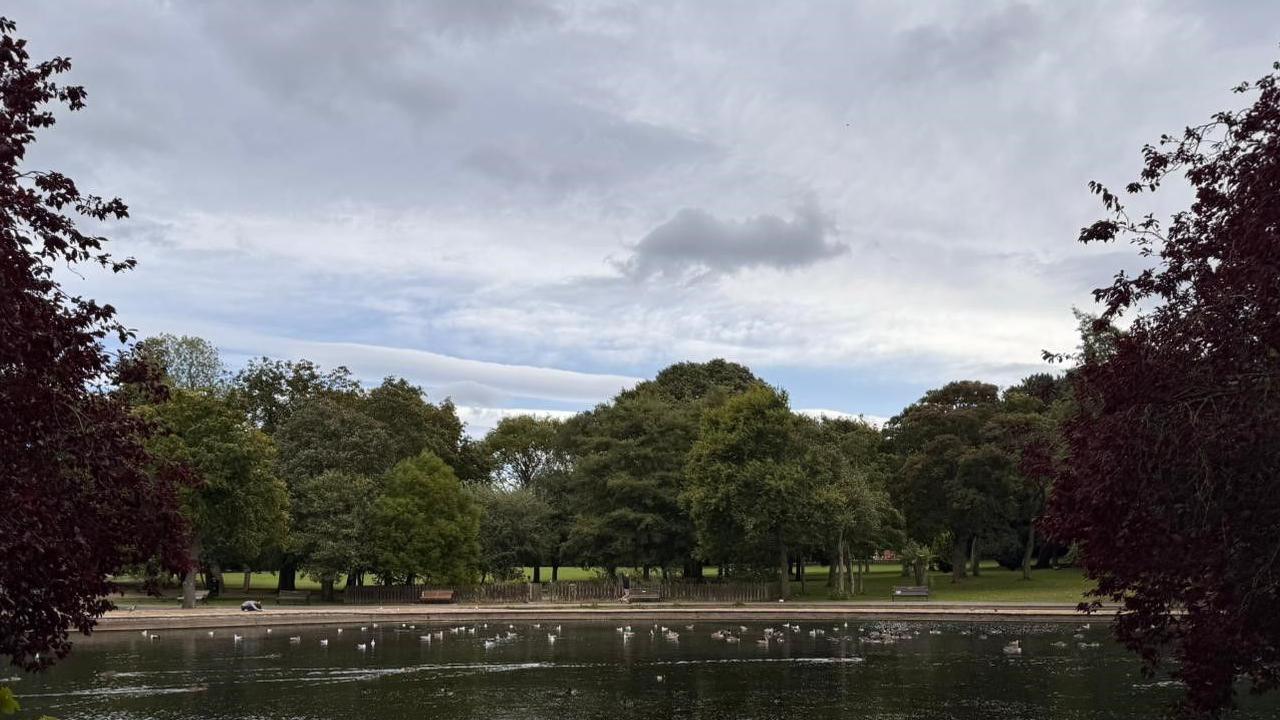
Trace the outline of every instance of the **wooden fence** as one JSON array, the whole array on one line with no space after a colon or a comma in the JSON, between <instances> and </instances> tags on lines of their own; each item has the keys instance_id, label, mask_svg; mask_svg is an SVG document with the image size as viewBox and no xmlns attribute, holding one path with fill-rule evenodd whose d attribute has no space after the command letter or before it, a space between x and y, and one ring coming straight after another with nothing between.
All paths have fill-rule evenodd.
<instances>
[{"instance_id":1,"label":"wooden fence","mask_svg":"<svg viewBox=\"0 0 1280 720\"><path fill-rule=\"evenodd\" d=\"M529 583L498 583L451 587L425 585L369 586L350 588L343 593L345 603L353 604L412 604L418 602L422 592L428 590L454 590L456 602L466 604L511 604L531 602L582 604L618 601L622 594L620 582L601 578L597 580L537 584ZM662 601L702 603L762 602L776 600L779 596L777 583L689 582L658 581L654 582L635 582L632 587L659 591Z\"/></svg>"}]
</instances>

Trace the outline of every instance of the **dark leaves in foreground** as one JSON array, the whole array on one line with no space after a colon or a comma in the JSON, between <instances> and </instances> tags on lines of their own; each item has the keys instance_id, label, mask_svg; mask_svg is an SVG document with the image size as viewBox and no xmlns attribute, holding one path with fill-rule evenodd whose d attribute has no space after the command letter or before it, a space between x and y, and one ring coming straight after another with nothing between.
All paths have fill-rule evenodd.
<instances>
[{"instance_id":1,"label":"dark leaves in foreground","mask_svg":"<svg viewBox=\"0 0 1280 720\"><path fill-rule=\"evenodd\" d=\"M1082 413L1065 427L1070 467L1056 485L1047 526L1059 540L1079 543L1085 574L1099 582L1094 598L1124 604L1114 631L1154 669L1167 663L1187 688L1183 712L1214 716L1232 704L1237 683L1244 681L1255 693L1274 689L1280 679L1280 409L1280 91L1274 73L1236 91L1256 93L1255 103L1242 111L1216 114L1212 121L1144 149L1145 169L1129 193L1153 192L1173 174L1182 174L1195 190L1195 202L1163 228L1151 215L1134 221L1114 195L1095 186L1112 216L1081 231L1082 242L1131 240L1155 267L1095 291L1106 310L1097 322L1105 326L1125 312L1133 313L1131 328L1116 337L1110 353L1085 359L1072 377Z\"/></svg>"},{"instance_id":2,"label":"dark leaves in foreground","mask_svg":"<svg viewBox=\"0 0 1280 720\"><path fill-rule=\"evenodd\" d=\"M127 565L158 557L178 565L183 559L164 553L185 547L184 525L178 509L179 478L169 472L148 472L150 460L141 443L149 428L133 416L122 399L106 390L114 375L134 383L148 380L145 367L115 367L101 343L105 337L129 338L111 306L66 293L53 276L54 267L93 263L116 273L133 267L132 259L116 259L102 249L107 240L78 230L77 218L98 222L127 217L125 204L82 193L71 179L58 173L21 169L25 153L37 130L54 125L51 103L77 110L85 104L81 87L59 85L54 78L71 67L64 57L32 65L23 40L14 37L15 23L0 17L0 513L0 655L29 670L43 667L70 651L69 631L90 632L99 616L110 607L111 575Z\"/></svg>"}]
</instances>

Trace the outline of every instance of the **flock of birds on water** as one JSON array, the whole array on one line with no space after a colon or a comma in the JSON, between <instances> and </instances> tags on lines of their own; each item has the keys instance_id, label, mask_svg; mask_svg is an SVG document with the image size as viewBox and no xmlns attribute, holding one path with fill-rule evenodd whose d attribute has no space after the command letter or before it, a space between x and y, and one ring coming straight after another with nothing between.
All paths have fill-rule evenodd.
<instances>
[{"instance_id":1,"label":"flock of birds on water","mask_svg":"<svg viewBox=\"0 0 1280 720\"><path fill-rule=\"evenodd\" d=\"M807 630L808 637L815 640L821 638L833 643L856 641L866 645L890 645L918 638L922 631L901 626L891 626L885 629L858 627L855 634L850 634L848 621L828 631L820 626ZM495 633L490 637L488 623L439 629L424 627L425 633L417 635L421 644L445 642L446 636L481 637L484 649L488 650L521 639L514 624L495 625ZM765 648L786 643L804 632L799 624L787 623L777 627L764 627L760 637L753 638L756 645ZM752 632L747 625L711 630L710 640L738 646ZM681 637L680 630L656 623L646 629L649 638L678 644ZM379 622L357 627L361 637L353 644L357 651L366 652L377 649L377 638L368 636L370 630L379 630ZM1002 647L1003 654L1019 657L1023 651L1020 639L1012 639ZM615 628L624 645L630 643L637 633L630 624ZM1079 649L1098 648L1100 643L1086 641L1083 632L1076 632L1071 636ZM545 640L553 646L561 636L564 627L558 624L547 628ZM416 624L400 623L395 633L416 633L420 630ZM979 641L1004 634L1000 629L989 629L977 635ZM140 634L153 642L160 635L144 629ZM290 645L300 645L303 640L301 634L288 637ZM239 633L231 633L232 642L238 646L245 637ZM318 638L319 647L326 648L330 645L330 638ZM1067 648L1069 643L1059 640L1050 644L1056 648ZM682 626L685 633L693 633L697 626L691 624ZM943 635L943 630L926 629L927 635ZM970 629L958 631L959 636L970 636L974 634ZM541 623L532 624L532 631L543 632ZM208 637L217 637L216 630L208 630ZM1091 626L1085 623L1078 630L1087 631ZM264 632L270 636L274 629L267 627ZM335 634L341 635L344 628L338 627Z\"/></svg>"}]
</instances>

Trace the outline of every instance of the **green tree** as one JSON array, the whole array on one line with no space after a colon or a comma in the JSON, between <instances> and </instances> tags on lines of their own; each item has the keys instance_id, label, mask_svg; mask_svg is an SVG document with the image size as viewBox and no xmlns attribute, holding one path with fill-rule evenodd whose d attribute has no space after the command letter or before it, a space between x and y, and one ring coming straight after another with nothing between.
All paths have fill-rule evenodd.
<instances>
[{"instance_id":1,"label":"green tree","mask_svg":"<svg viewBox=\"0 0 1280 720\"><path fill-rule=\"evenodd\" d=\"M151 441L152 452L164 461L188 467L197 475L200 484L184 493L184 509L195 531L190 555L194 564L206 564L211 574L221 580L221 568L226 564L247 562L284 543L288 527L288 500L284 483L275 473L275 450L269 437L251 426L239 412L222 399L197 391L174 390L166 401L141 408L142 414L159 422L165 432ZM184 606L194 607L194 566L184 578Z\"/></svg>"},{"instance_id":2,"label":"green tree","mask_svg":"<svg viewBox=\"0 0 1280 720\"><path fill-rule=\"evenodd\" d=\"M534 566L532 582L541 582L541 568L544 560L550 560L554 580L558 570L560 551L573 523L573 514L569 505L566 478L570 465L566 448L564 423L556 419L523 415L503 418L479 445L489 465L491 485L508 490L524 490L532 493L544 509L538 528L540 539L537 545L541 554L528 560Z\"/></svg>"},{"instance_id":3,"label":"green tree","mask_svg":"<svg viewBox=\"0 0 1280 720\"><path fill-rule=\"evenodd\" d=\"M816 495L816 540L830 553L832 570L830 584L836 594L842 596L861 592L862 562L878 549L896 546L901 542L894 534L899 518L890 501L884 486L887 469L880 432L865 422L852 420L798 418L803 450L802 465L814 487Z\"/></svg>"},{"instance_id":4,"label":"green tree","mask_svg":"<svg viewBox=\"0 0 1280 720\"><path fill-rule=\"evenodd\" d=\"M393 440L385 425L362 413L362 398L357 394L327 392L304 401L290 412L275 434L279 453L278 470L287 483L294 514L308 501L303 495L312 486L308 481L326 472L335 471L349 475L374 478L382 476L399 458L395 457ZM279 578L279 589L290 590L296 588L296 573L301 557L291 550L282 556Z\"/></svg>"},{"instance_id":5,"label":"green tree","mask_svg":"<svg viewBox=\"0 0 1280 720\"><path fill-rule=\"evenodd\" d=\"M644 568L646 576L650 567L668 568L686 561L695 548L692 527L678 499L684 482L685 452L696 436L696 417L690 407L677 405L652 393L624 397L575 418L576 448L573 484L575 519L567 545L584 565Z\"/></svg>"},{"instance_id":6,"label":"green tree","mask_svg":"<svg viewBox=\"0 0 1280 720\"><path fill-rule=\"evenodd\" d=\"M567 461L560 440L562 422L556 419L523 415L504 417L484 439L482 449L490 459L490 477L494 484L511 489L536 488L546 477L563 469Z\"/></svg>"},{"instance_id":7,"label":"green tree","mask_svg":"<svg viewBox=\"0 0 1280 720\"><path fill-rule=\"evenodd\" d=\"M445 461L464 482L473 482L483 479L485 467L482 459L465 434L463 424L451 400L446 399L438 404L428 402L422 389L402 378L386 377L381 384L368 392L364 399L362 411L371 418L383 424L391 436L392 454L397 460L416 456L425 450L433 453Z\"/></svg>"},{"instance_id":8,"label":"green tree","mask_svg":"<svg viewBox=\"0 0 1280 720\"><path fill-rule=\"evenodd\" d=\"M818 499L814 483L802 465L796 417L789 411L786 395L760 383L703 414L700 435L689 454L688 484L680 499L690 512L702 550L708 557L721 562L742 559L762 565L775 564L783 595L788 595L788 548L811 541L813 531L811 523Z\"/></svg>"},{"instance_id":9,"label":"green tree","mask_svg":"<svg viewBox=\"0 0 1280 720\"><path fill-rule=\"evenodd\" d=\"M531 488L508 489L501 487L477 486L470 490L483 512L480 527L480 570L498 580L519 579L524 565L529 564L536 568L547 554L546 544L550 539L545 527L550 514L550 506Z\"/></svg>"},{"instance_id":10,"label":"green tree","mask_svg":"<svg viewBox=\"0 0 1280 720\"><path fill-rule=\"evenodd\" d=\"M683 564L685 577L700 577L702 568L693 524L679 498L685 484L688 453L697 437L701 414L759 382L746 367L721 360L702 363L678 363L660 371L656 377L619 394L614 401L571 419L566 427L572 467L567 495L574 509L575 523L566 543L583 563L608 567L631 566L671 568Z\"/></svg>"},{"instance_id":11,"label":"green tree","mask_svg":"<svg viewBox=\"0 0 1280 720\"><path fill-rule=\"evenodd\" d=\"M290 546L297 557L299 568L320 582L324 599L331 601L338 576L374 564L368 546L372 507L379 488L377 483L368 477L330 469L314 476L305 476L295 480L292 493L293 527Z\"/></svg>"},{"instance_id":12,"label":"green tree","mask_svg":"<svg viewBox=\"0 0 1280 720\"><path fill-rule=\"evenodd\" d=\"M972 557L977 568L976 544L981 536L1007 531L1018 480L1015 457L988 443L984 434L988 423L1002 408L997 387L976 381L959 381L931 391L890 421L886 428L887 444L901 460L891 486L896 506L903 512L909 537L923 545L949 544L954 582L965 578L966 557Z\"/></svg>"},{"instance_id":13,"label":"green tree","mask_svg":"<svg viewBox=\"0 0 1280 720\"><path fill-rule=\"evenodd\" d=\"M226 371L216 347L209 341L198 337L166 333L146 338L135 345L132 352L136 357L156 367L173 387L186 390L208 390L221 389L226 383Z\"/></svg>"},{"instance_id":14,"label":"green tree","mask_svg":"<svg viewBox=\"0 0 1280 720\"><path fill-rule=\"evenodd\" d=\"M1003 394L1001 410L990 418L984 432L985 440L1009 455L1016 466L1016 485L1012 499L1013 529L1022 539L1021 569L1024 579L1031 579L1032 564L1037 538L1036 526L1045 509L1053 478L1059 470L1065 450L1061 443L1060 423L1072 410L1074 402L1065 376L1036 374L1007 389Z\"/></svg>"},{"instance_id":15,"label":"green tree","mask_svg":"<svg viewBox=\"0 0 1280 720\"><path fill-rule=\"evenodd\" d=\"M402 578L408 583L418 579L435 584L464 584L474 581L479 567L480 556L479 535L481 515L480 507L466 492L451 468L442 460L428 451L399 463L386 475L383 494L375 501L371 515L370 544L378 569L387 577Z\"/></svg>"},{"instance_id":16,"label":"green tree","mask_svg":"<svg viewBox=\"0 0 1280 720\"><path fill-rule=\"evenodd\" d=\"M275 436L279 451L280 472L290 484L332 470L371 477L382 475L402 458L397 456L395 440L386 425L365 414L358 395L316 397L305 402L290 414L288 419L278 430Z\"/></svg>"},{"instance_id":17,"label":"green tree","mask_svg":"<svg viewBox=\"0 0 1280 720\"><path fill-rule=\"evenodd\" d=\"M233 378L231 394L257 426L269 435L274 435L296 409L310 400L320 396L352 394L360 392L360 384L343 365L326 372L310 360L286 361L263 357L252 361Z\"/></svg>"}]
</instances>

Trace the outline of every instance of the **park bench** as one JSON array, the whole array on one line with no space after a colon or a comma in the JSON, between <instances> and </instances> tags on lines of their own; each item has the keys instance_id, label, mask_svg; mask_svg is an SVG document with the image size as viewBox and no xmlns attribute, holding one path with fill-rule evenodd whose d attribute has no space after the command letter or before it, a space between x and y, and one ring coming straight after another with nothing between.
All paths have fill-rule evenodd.
<instances>
[{"instance_id":1,"label":"park bench","mask_svg":"<svg viewBox=\"0 0 1280 720\"><path fill-rule=\"evenodd\" d=\"M930 594L930 589L926 586L893 586L891 599L895 600L901 597L918 597L927 599Z\"/></svg>"},{"instance_id":2,"label":"park bench","mask_svg":"<svg viewBox=\"0 0 1280 720\"><path fill-rule=\"evenodd\" d=\"M650 601L655 602L661 600L661 593L657 590L637 588L632 588L624 595L623 602L643 602Z\"/></svg>"},{"instance_id":3,"label":"park bench","mask_svg":"<svg viewBox=\"0 0 1280 720\"><path fill-rule=\"evenodd\" d=\"M454 590L422 590L420 596L419 603L450 603L454 601Z\"/></svg>"},{"instance_id":4,"label":"park bench","mask_svg":"<svg viewBox=\"0 0 1280 720\"><path fill-rule=\"evenodd\" d=\"M277 592L277 603L282 604L288 602L294 602L298 603L309 604L311 594L309 591L285 590L281 590Z\"/></svg>"},{"instance_id":5,"label":"park bench","mask_svg":"<svg viewBox=\"0 0 1280 720\"><path fill-rule=\"evenodd\" d=\"M194 600L196 604L206 603L210 594L208 590L199 590L194 593ZM183 596L179 595L176 600L181 604L183 601Z\"/></svg>"}]
</instances>

